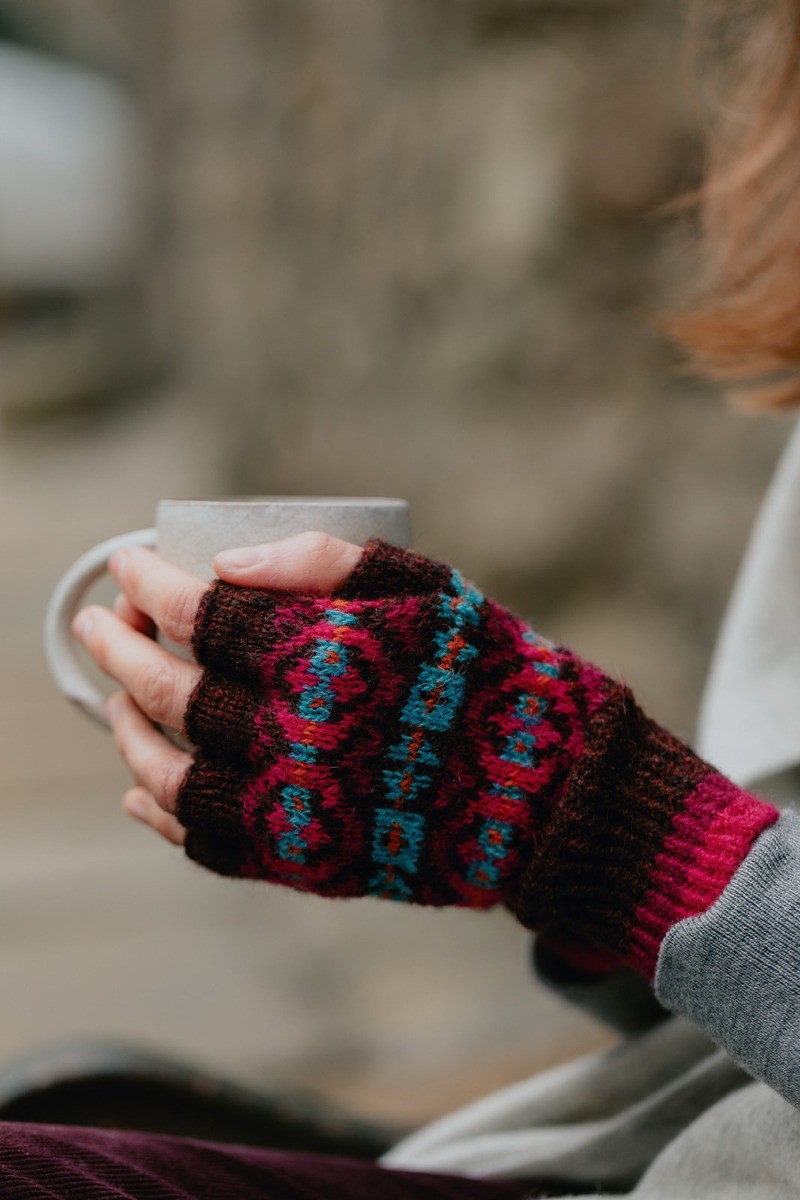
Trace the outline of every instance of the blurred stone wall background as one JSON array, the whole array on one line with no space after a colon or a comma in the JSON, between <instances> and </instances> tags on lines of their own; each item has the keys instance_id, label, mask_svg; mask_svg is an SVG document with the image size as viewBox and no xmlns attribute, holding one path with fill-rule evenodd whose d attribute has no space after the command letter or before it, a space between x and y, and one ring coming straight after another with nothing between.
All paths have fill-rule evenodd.
<instances>
[{"instance_id":1,"label":"blurred stone wall background","mask_svg":"<svg viewBox=\"0 0 800 1200\"><path fill-rule=\"evenodd\" d=\"M139 504L144 525L157 496L191 486L207 492L386 494L410 498L420 548L451 560L551 633L626 676L657 716L681 732L690 733L715 628L758 500L787 431L783 422L733 416L704 386L677 372L675 355L648 320L693 271L693 254L678 230L656 217L660 203L697 179L697 118L680 55L682 8L665 0L555 0L14 0L3 7L50 49L122 79L142 108L153 167L138 269L115 300L114 346L122 367L88 407L78 405L59 366L64 405L48 403L35 420L19 420L19 398L3 438L16 456L53 441L118 463L123 443L143 468L119 509L94 507L72 540L115 532ZM521 993L498 1023L518 1038L526 1002ZM464 1044L490 1046L489 1015L481 1025L463 1023ZM444 1069L417 1027L402 1050L424 1044L430 1070ZM561 1041L586 1044L599 1035L573 1025ZM447 1004L427 1029L446 1042ZM461 992L476 987L461 952ZM148 439L160 447L148 480ZM97 328L102 296L85 318ZM353 947L359 930L331 944Z\"/></svg>"},{"instance_id":2,"label":"blurred stone wall background","mask_svg":"<svg viewBox=\"0 0 800 1200\"><path fill-rule=\"evenodd\" d=\"M660 0L557 0L229 0L134 3L129 0L18 0L14 8L55 47L120 74L143 102L154 159L146 281L150 337L141 346L163 362L167 393L178 387L191 398L191 421L213 445L220 492L394 494L411 499L420 546L457 562L546 628L613 664L619 659L663 718L689 732L709 645L750 517L784 431L779 424L730 418L702 386L676 373L673 353L648 321L692 269L691 255L658 214L660 203L697 180L696 118L681 52L683 8Z\"/></svg>"}]
</instances>

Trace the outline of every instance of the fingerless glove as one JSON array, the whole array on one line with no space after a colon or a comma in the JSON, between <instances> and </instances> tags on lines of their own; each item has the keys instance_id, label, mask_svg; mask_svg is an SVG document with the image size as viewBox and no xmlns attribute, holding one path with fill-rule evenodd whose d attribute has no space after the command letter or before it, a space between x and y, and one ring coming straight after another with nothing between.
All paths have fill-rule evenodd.
<instances>
[{"instance_id":1,"label":"fingerless glove","mask_svg":"<svg viewBox=\"0 0 800 1200\"><path fill-rule=\"evenodd\" d=\"M421 904L487 907L502 902L528 927L554 940L607 951L652 977L661 941L672 923L707 909L723 890L759 832L777 818L775 809L734 786L641 712L629 690L571 652L540 637L450 568L375 540L336 596L266 592L217 583L207 592L196 622L192 649L205 671L189 703L186 724L198 752L179 796L178 817L187 830L186 853L222 874L266 879L329 896L371 895Z\"/></svg>"}]
</instances>

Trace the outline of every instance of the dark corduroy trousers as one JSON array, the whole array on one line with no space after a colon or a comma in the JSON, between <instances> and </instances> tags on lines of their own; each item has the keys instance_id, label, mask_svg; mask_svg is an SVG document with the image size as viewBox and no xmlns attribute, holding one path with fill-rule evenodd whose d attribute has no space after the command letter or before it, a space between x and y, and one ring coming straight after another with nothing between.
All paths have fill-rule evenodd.
<instances>
[{"instance_id":1,"label":"dark corduroy trousers","mask_svg":"<svg viewBox=\"0 0 800 1200\"><path fill-rule=\"evenodd\" d=\"M147 1134L51 1125L0 1123L0 1197L4 1200L206 1200L520 1200L532 1192L521 1184L486 1182L448 1176L391 1171L367 1162L235 1146Z\"/></svg>"}]
</instances>

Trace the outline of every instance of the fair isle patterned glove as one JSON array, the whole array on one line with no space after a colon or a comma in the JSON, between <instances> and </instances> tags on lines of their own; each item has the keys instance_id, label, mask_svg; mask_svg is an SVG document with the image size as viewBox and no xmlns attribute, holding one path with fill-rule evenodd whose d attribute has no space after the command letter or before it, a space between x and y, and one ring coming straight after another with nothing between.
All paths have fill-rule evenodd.
<instances>
[{"instance_id":1,"label":"fair isle patterned glove","mask_svg":"<svg viewBox=\"0 0 800 1200\"><path fill-rule=\"evenodd\" d=\"M265 879L329 896L373 895L407 902L484 908L502 902L528 927L556 941L608 951L652 978L661 940L676 920L707 910L725 887L758 833L778 817L774 808L739 790L642 713L628 689L569 651L544 640L446 566L375 540L335 597L258 591L217 583L207 593L196 621L192 648L205 670L187 711L187 729L198 753L179 797L178 817L187 830L186 850L193 859L223 874Z\"/></svg>"}]
</instances>

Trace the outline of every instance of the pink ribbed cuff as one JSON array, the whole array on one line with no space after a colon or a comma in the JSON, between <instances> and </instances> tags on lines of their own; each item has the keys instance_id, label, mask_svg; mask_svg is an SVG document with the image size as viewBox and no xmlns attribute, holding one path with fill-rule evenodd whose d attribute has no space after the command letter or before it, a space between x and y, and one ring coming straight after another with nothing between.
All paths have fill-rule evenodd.
<instances>
[{"instance_id":1,"label":"pink ribbed cuff","mask_svg":"<svg viewBox=\"0 0 800 1200\"><path fill-rule=\"evenodd\" d=\"M656 861L650 890L635 914L627 956L632 966L650 979L654 977L661 944L669 929L679 921L705 912L718 899L745 858L758 835L777 820L779 813L774 807L743 791L722 776L712 772L699 783L673 821L672 828Z\"/></svg>"}]
</instances>

